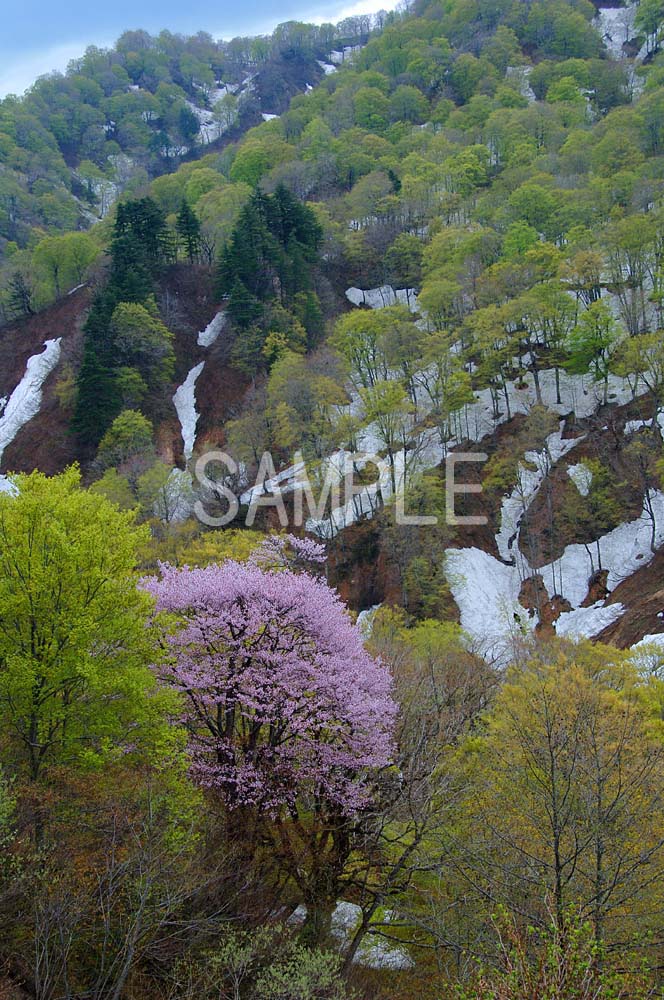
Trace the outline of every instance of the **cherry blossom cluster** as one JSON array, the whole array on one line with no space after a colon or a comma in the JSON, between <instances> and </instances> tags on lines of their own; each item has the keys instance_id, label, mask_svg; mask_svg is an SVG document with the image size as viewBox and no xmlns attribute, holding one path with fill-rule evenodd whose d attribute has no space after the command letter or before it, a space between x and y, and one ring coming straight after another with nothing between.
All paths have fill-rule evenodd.
<instances>
[{"instance_id":1,"label":"cherry blossom cluster","mask_svg":"<svg viewBox=\"0 0 664 1000\"><path fill-rule=\"evenodd\" d=\"M183 693L193 776L200 785L221 791L229 806L251 806L268 811L295 807L300 796L321 796L350 816L365 803L372 775L391 762L395 708L388 669L365 651L361 635L337 594L321 579L287 569L271 570L230 561L197 569L160 566L161 577L144 579L143 586L155 596L158 611L172 613L179 623L169 637L170 654L166 667L160 667L165 679ZM310 546L295 551L317 554Z\"/></svg>"}]
</instances>

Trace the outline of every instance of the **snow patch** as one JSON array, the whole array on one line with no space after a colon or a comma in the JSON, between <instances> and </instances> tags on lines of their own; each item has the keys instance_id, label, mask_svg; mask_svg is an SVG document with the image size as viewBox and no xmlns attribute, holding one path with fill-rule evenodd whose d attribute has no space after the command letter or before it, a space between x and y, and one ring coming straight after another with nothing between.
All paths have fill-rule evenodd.
<instances>
[{"instance_id":1,"label":"snow patch","mask_svg":"<svg viewBox=\"0 0 664 1000\"><path fill-rule=\"evenodd\" d=\"M499 663L508 663L514 635L531 630L535 622L517 600L522 582L537 573L541 575L549 597L562 596L571 604L572 611L563 613L553 625L560 635L592 637L619 618L625 610L621 604L604 604L601 600L588 609L580 606L587 596L589 579L598 566L597 542L588 545L576 544L567 546L559 559L538 569L532 569L521 553L515 565L506 565L488 553L475 548L447 550L445 571L454 598L459 608L462 626L489 660ZM607 589L610 593L625 579L653 559L650 544L652 523L645 511L632 522L622 524L599 539L602 569L607 570ZM664 493L651 490L649 498L656 519L655 548L664 544Z\"/></svg>"},{"instance_id":2,"label":"snow patch","mask_svg":"<svg viewBox=\"0 0 664 1000\"><path fill-rule=\"evenodd\" d=\"M196 407L195 384L203 369L205 362L201 362L190 370L185 381L175 392L173 400L180 423L184 447L185 462L191 458L195 442L196 432L196 427L199 417Z\"/></svg>"},{"instance_id":3,"label":"snow patch","mask_svg":"<svg viewBox=\"0 0 664 1000\"><path fill-rule=\"evenodd\" d=\"M517 484L509 495L503 498L501 509L501 528L495 537L501 557L507 561L513 561L515 553L518 549L519 528L524 515L537 494L543 481L554 464L564 455L579 443L584 438L562 439L562 421L560 429L547 437L545 448L540 451L528 451L524 457L529 466L519 463L517 474Z\"/></svg>"},{"instance_id":4,"label":"snow patch","mask_svg":"<svg viewBox=\"0 0 664 1000\"><path fill-rule=\"evenodd\" d=\"M374 289L364 290L354 287L347 289L345 293L347 299L356 306L366 306L373 309L380 309L400 303L405 305L413 312L419 312L416 289L412 288L400 289L395 290L391 285L385 285Z\"/></svg>"},{"instance_id":5,"label":"snow patch","mask_svg":"<svg viewBox=\"0 0 664 1000\"><path fill-rule=\"evenodd\" d=\"M578 463L567 468L567 474L574 484L582 497L588 497L592 483L592 470L584 463Z\"/></svg>"},{"instance_id":6,"label":"snow patch","mask_svg":"<svg viewBox=\"0 0 664 1000\"><path fill-rule=\"evenodd\" d=\"M415 964L405 949L373 933L370 926L369 931L363 940L353 960L355 964L368 968L400 970L412 968ZM337 903L332 915L331 926L331 935L343 950L349 944L355 931L360 924L362 917L362 909L356 904L342 900ZM287 921L292 924L302 924L306 918L307 910L305 904L300 904ZM393 911L384 910L380 924L376 923L375 927L391 924L394 915Z\"/></svg>"},{"instance_id":7,"label":"snow patch","mask_svg":"<svg viewBox=\"0 0 664 1000\"><path fill-rule=\"evenodd\" d=\"M14 439L19 430L39 412L42 399L42 389L44 382L59 360L61 351L61 337L45 341L45 348L42 353L31 356L28 360L25 373L21 381L6 401L0 415L0 460L5 449Z\"/></svg>"},{"instance_id":8,"label":"snow patch","mask_svg":"<svg viewBox=\"0 0 664 1000\"><path fill-rule=\"evenodd\" d=\"M536 621L518 601L522 580L515 567L505 565L486 552L475 547L461 549L448 549L446 553L445 572L452 594L459 608L461 628L473 639L477 649L491 662L506 662L509 658L514 638L533 630Z\"/></svg>"},{"instance_id":9,"label":"snow patch","mask_svg":"<svg viewBox=\"0 0 664 1000\"><path fill-rule=\"evenodd\" d=\"M375 614L383 605L379 603L361 611L358 614L356 623L365 638L368 638L371 634L373 626L373 618Z\"/></svg>"},{"instance_id":10,"label":"snow patch","mask_svg":"<svg viewBox=\"0 0 664 1000\"><path fill-rule=\"evenodd\" d=\"M569 612L563 612L555 623L556 634L572 638L591 638L599 634L606 627L619 619L624 613L625 609L623 605L619 603L604 605L604 601L599 601L589 607L581 607Z\"/></svg>"},{"instance_id":11,"label":"snow patch","mask_svg":"<svg viewBox=\"0 0 664 1000\"><path fill-rule=\"evenodd\" d=\"M13 495L17 495L18 491L15 485L4 475L0 475L0 493L8 493Z\"/></svg>"},{"instance_id":12,"label":"snow patch","mask_svg":"<svg viewBox=\"0 0 664 1000\"><path fill-rule=\"evenodd\" d=\"M529 66L507 66L505 73L506 78L515 82L521 95L531 104L536 102L537 98L529 82L529 78L533 68Z\"/></svg>"},{"instance_id":13,"label":"snow patch","mask_svg":"<svg viewBox=\"0 0 664 1000\"><path fill-rule=\"evenodd\" d=\"M648 428L652 427L653 419L647 420L629 420L625 422L624 433L627 436L643 428Z\"/></svg>"},{"instance_id":14,"label":"snow patch","mask_svg":"<svg viewBox=\"0 0 664 1000\"><path fill-rule=\"evenodd\" d=\"M225 311L219 311L205 329L198 334L197 342L199 346L205 347L209 347L215 342L225 325L227 319L227 315Z\"/></svg>"},{"instance_id":15,"label":"snow patch","mask_svg":"<svg viewBox=\"0 0 664 1000\"><path fill-rule=\"evenodd\" d=\"M656 634L647 634L635 644L630 647L633 650L643 646L650 645L659 646L664 649L664 633L660 633Z\"/></svg>"},{"instance_id":16,"label":"snow patch","mask_svg":"<svg viewBox=\"0 0 664 1000\"><path fill-rule=\"evenodd\" d=\"M609 8L599 8L593 23L613 58L624 59L625 55L623 44L629 41L633 33L637 4L631 4L625 7Z\"/></svg>"}]
</instances>

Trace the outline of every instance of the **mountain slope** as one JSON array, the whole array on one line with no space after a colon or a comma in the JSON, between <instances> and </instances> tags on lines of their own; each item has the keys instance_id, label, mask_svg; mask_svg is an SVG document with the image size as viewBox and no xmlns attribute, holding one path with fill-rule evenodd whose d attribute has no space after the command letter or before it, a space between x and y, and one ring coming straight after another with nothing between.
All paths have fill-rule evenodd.
<instances>
[{"instance_id":1,"label":"mountain slope","mask_svg":"<svg viewBox=\"0 0 664 1000\"><path fill-rule=\"evenodd\" d=\"M176 381L148 404L159 454L165 462L182 461L180 434L170 397L191 371L204 362L189 402L198 416L194 458L211 445L228 444L251 478L266 447L287 470L297 444L313 464L358 445L383 456L381 483L360 493L354 509L329 511L308 526L334 539L339 581L358 605L398 600L414 615L456 615L487 654L533 628L633 641L639 616L637 593L619 609L622 580L652 558L650 534L660 546L659 428L624 424L653 418L662 394L662 272L664 245L661 70L657 31L638 6L599 12L588 3L447 5L423 2L384 29L342 66L316 64L321 84L292 99L285 113L253 128L238 142L153 181L148 190L175 237L178 206L187 202L202 228L201 257L222 259L218 279L202 263L165 264L157 295L161 318L176 336ZM488 526L475 530L441 524L434 535L414 531L397 544L389 498L398 483L429 501L441 488L444 457L449 450L486 451L490 461L473 475L484 487ZM309 203L322 234L313 259L284 236L279 250L268 218L283 190ZM50 472L76 450L36 450L26 428L4 456L3 467L45 463ZM210 349L195 340L215 316L223 298L228 320ZM10 389L27 357L4 332ZM56 418L46 384L46 408L32 424L61 429L69 411ZM295 39L296 85L309 85L309 68ZM356 566L373 562L381 571L363 587ZM27 331L48 327L50 312L27 320ZM265 217L263 257L250 256ZM57 329L68 308L64 299L51 315ZM113 217L94 232L107 244ZM359 516L376 520L372 528L349 527ZM236 255L229 272L226 246ZM71 299L87 306L87 292Z\"/></svg>"}]
</instances>

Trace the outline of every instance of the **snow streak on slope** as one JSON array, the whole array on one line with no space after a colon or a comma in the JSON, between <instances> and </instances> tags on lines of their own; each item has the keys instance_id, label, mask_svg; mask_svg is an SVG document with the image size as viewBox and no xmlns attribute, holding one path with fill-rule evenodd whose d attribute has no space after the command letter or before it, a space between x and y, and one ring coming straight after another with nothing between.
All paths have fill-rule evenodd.
<instances>
[{"instance_id":1,"label":"snow streak on slope","mask_svg":"<svg viewBox=\"0 0 664 1000\"><path fill-rule=\"evenodd\" d=\"M512 492L503 499L501 510L501 528L495 537L501 557L507 561L513 561L515 544L518 540L518 533L521 520L540 489L542 483L552 467L557 461L583 439L582 437L562 440L562 429L546 437L546 447L541 451L528 451L524 457L529 466L519 463L517 484Z\"/></svg>"},{"instance_id":2,"label":"snow streak on slope","mask_svg":"<svg viewBox=\"0 0 664 1000\"><path fill-rule=\"evenodd\" d=\"M42 398L42 387L46 379L57 363L60 356L60 338L45 341L45 351L29 358L24 376L9 398L0 412L0 460L5 449L14 439L20 429L39 412Z\"/></svg>"},{"instance_id":3,"label":"snow streak on slope","mask_svg":"<svg viewBox=\"0 0 664 1000\"><path fill-rule=\"evenodd\" d=\"M201 362L190 370L185 381L177 390L173 396L173 400L181 426L181 430L183 441L185 462L191 458L195 442L196 428L199 415L196 409L195 384L203 369L205 362Z\"/></svg>"},{"instance_id":4,"label":"snow streak on slope","mask_svg":"<svg viewBox=\"0 0 664 1000\"><path fill-rule=\"evenodd\" d=\"M606 589L611 592L624 580L652 560L654 554L650 547L652 521L643 513L638 519L621 525L589 545L575 544L567 546L559 559L539 569L532 569L523 554L519 553L517 565L506 565L484 551L474 548L447 550L446 572L452 593L460 611L462 627L474 640L488 659L501 663L508 662L513 636L533 629L537 619L517 602L522 583L532 575L540 574L550 599L559 594L569 602L573 611L563 612L555 623L556 633L572 637L593 637L621 616L624 610L622 605L597 602L589 608L580 606L587 596L589 579L600 563L597 551L599 546L602 568L607 571ZM664 494L658 491L650 491L650 500L655 516L655 549L664 544Z\"/></svg>"},{"instance_id":5,"label":"snow streak on slope","mask_svg":"<svg viewBox=\"0 0 664 1000\"><path fill-rule=\"evenodd\" d=\"M373 309L377 309L399 304L407 305L414 312L418 311L417 295L415 288L395 289L388 284L374 289L364 290L354 287L347 289L345 294L348 301L357 306L366 306Z\"/></svg>"},{"instance_id":6,"label":"snow streak on slope","mask_svg":"<svg viewBox=\"0 0 664 1000\"><path fill-rule=\"evenodd\" d=\"M219 311L205 329L198 334L197 342L199 346L208 347L212 345L217 339L226 323L227 315L225 311Z\"/></svg>"},{"instance_id":7,"label":"snow streak on slope","mask_svg":"<svg viewBox=\"0 0 664 1000\"><path fill-rule=\"evenodd\" d=\"M522 579L516 567L506 565L488 553L475 547L470 548L447 550L445 569L452 594L460 612L461 626L473 641L473 645L491 662L506 663L509 659L513 638L532 630L536 623L518 600Z\"/></svg>"}]
</instances>

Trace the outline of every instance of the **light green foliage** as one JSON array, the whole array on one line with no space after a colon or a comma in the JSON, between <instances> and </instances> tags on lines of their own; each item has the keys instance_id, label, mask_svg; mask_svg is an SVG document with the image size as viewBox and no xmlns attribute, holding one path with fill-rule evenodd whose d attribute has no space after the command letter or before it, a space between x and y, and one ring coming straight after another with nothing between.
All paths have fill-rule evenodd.
<instances>
[{"instance_id":1,"label":"light green foliage","mask_svg":"<svg viewBox=\"0 0 664 1000\"><path fill-rule=\"evenodd\" d=\"M90 266L99 256L100 248L92 236L84 233L68 233L62 236L45 237L36 246L32 256L37 278L43 285L42 295L46 301L53 297L58 297L83 281Z\"/></svg>"},{"instance_id":2,"label":"light green foliage","mask_svg":"<svg viewBox=\"0 0 664 1000\"><path fill-rule=\"evenodd\" d=\"M231 180L236 183L240 182L255 187L267 172L278 164L283 163L295 157L295 149L283 140L272 134L262 135L259 129L252 133L240 147L234 159L230 174Z\"/></svg>"},{"instance_id":3,"label":"light green foliage","mask_svg":"<svg viewBox=\"0 0 664 1000\"><path fill-rule=\"evenodd\" d=\"M97 454L97 462L101 468L120 465L134 458L142 458L150 454L153 449L153 430L151 422L137 410L124 410L115 419L101 441Z\"/></svg>"},{"instance_id":4,"label":"light green foliage","mask_svg":"<svg viewBox=\"0 0 664 1000\"><path fill-rule=\"evenodd\" d=\"M127 367L135 369L148 387L157 391L164 388L172 380L174 368L173 336L157 316L153 315L145 306L137 303L120 303L114 310L111 320L111 328L119 355ZM128 386L125 378L125 388L136 394L140 391L140 386L136 383Z\"/></svg>"},{"instance_id":5,"label":"light green foliage","mask_svg":"<svg viewBox=\"0 0 664 1000\"><path fill-rule=\"evenodd\" d=\"M604 401L608 399L608 377L610 373L612 362L618 351L623 335L608 306L602 301L592 302L586 311L582 313L576 326L569 338L569 369L576 372L591 371L595 381L604 383Z\"/></svg>"},{"instance_id":6,"label":"light green foliage","mask_svg":"<svg viewBox=\"0 0 664 1000\"><path fill-rule=\"evenodd\" d=\"M101 496L82 490L78 471L73 468L51 480L39 473L16 476L17 495L0 494L0 706L5 754L34 782L52 765L96 765L121 753L124 740L138 747L157 747L166 737L162 730L162 712L173 696L159 691L148 663L154 655L154 634L145 629L151 606L148 596L137 590L134 572L137 548L146 540L144 531L133 526L133 514L120 512Z\"/></svg>"},{"instance_id":7,"label":"light green foliage","mask_svg":"<svg viewBox=\"0 0 664 1000\"><path fill-rule=\"evenodd\" d=\"M256 1000L347 1000L351 995L341 975L341 960L337 955L309 949L303 946L296 945L282 958L259 975L256 984Z\"/></svg>"},{"instance_id":8,"label":"light green foliage","mask_svg":"<svg viewBox=\"0 0 664 1000\"><path fill-rule=\"evenodd\" d=\"M523 220L520 220L510 225L504 237L502 249L502 256L509 259L520 257L538 241L538 234L536 229Z\"/></svg>"},{"instance_id":9,"label":"light green foliage","mask_svg":"<svg viewBox=\"0 0 664 1000\"><path fill-rule=\"evenodd\" d=\"M664 866L664 844L660 836L662 724L651 719L650 693L640 691L640 679L622 651L600 645L556 643L533 649L522 665L512 670L476 735L470 737L457 758L460 798L455 812L456 834L473 846L466 856L461 884L487 888L494 914L497 902L521 911L528 923L553 922L561 932L570 906L592 921L596 943L617 941L638 912L649 922L653 898L646 885L653 886ZM527 888L535 865L538 872L538 891L531 894ZM502 871L511 875L502 883Z\"/></svg>"},{"instance_id":10,"label":"light green foliage","mask_svg":"<svg viewBox=\"0 0 664 1000\"><path fill-rule=\"evenodd\" d=\"M133 510L136 506L136 497L126 476L120 474L114 466L106 469L100 479L96 480L90 487L91 492L102 496L121 510Z\"/></svg>"},{"instance_id":11,"label":"light green foliage","mask_svg":"<svg viewBox=\"0 0 664 1000\"><path fill-rule=\"evenodd\" d=\"M329 451L334 438L334 415L337 407L346 402L346 393L339 382L316 370L315 361L309 361L301 355L286 349L272 367L267 387L268 416L275 444L281 448L302 448L304 452L321 457Z\"/></svg>"},{"instance_id":12,"label":"light green foliage","mask_svg":"<svg viewBox=\"0 0 664 1000\"><path fill-rule=\"evenodd\" d=\"M227 928L214 950L207 955L194 974L195 995L203 1000L210 1000L214 997L233 998L245 997L249 1000L352 1000L353 995L341 975L342 960L338 955L306 947L289 938L284 929L278 925L257 928L250 932ZM193 1000L193 993L186 993L187 1000Z\"/></svg>"}]
</instances>

